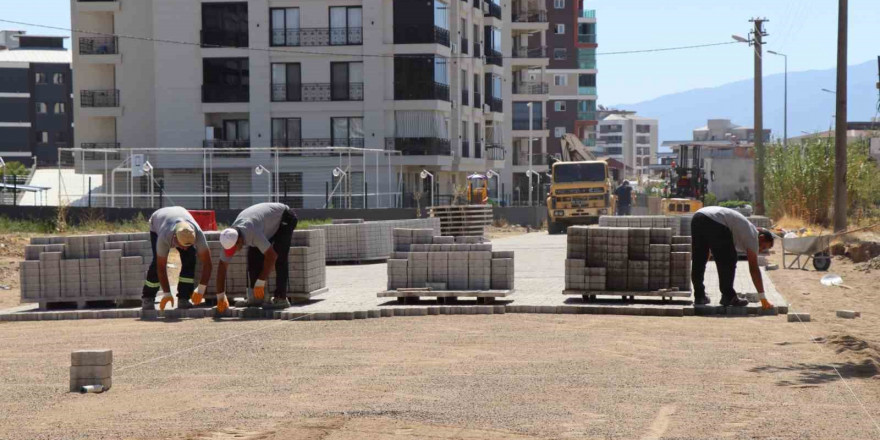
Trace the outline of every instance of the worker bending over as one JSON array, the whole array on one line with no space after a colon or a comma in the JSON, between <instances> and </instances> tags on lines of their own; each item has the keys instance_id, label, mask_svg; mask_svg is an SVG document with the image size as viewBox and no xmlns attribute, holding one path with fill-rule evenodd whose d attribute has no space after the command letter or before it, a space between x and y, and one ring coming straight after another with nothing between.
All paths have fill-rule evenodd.
<instances>
[{"instance_id":1,"label":"worker bending over","mask_svg":"<svg viewBox=\"0 0 880 440\"><path fill-rule=\"evenodd\" d=\"M148 270L143 290L142 305L143 310L155 310L155 298L160 287L163 293L160 303L160 309L164 310L168 303L174 304L167 273L167 259L171 248L176 248L180 254L181 268L178 280L177 308L186 309L201 303L210 279L212 264L209 248L204 234L191 214L184 207L167 207L156 210L150 218L150 235L153 258ZM194 292L194 275L197 255L202 264L202 271L198 287Z\"/></svg>"},{"instance_id":2,"label":"worker bending over","mask_svg":"<svg viewBox=\"0 0 880 440\"><path fill-rule=\"evenodd\" d=\"M287 298L288 278L288 258L292 236L297 224L296 213L286 205L278 203L260 203L242 211L230 227L221 232L220 240L225 251L221 258L217 272L218 309L221 313L227 309L229 304L225 294L225 281L228 264L236 252L244 246L248 246L247 261L248 282L256 302L263 303L266 281L274 266L276 273L276 287L270 308L288 308L290 304Z\"/></svg>"},{"instance_id":3,"label":"worker bending over","mask_svg":"<svg viewBox=\"0 0 880 440\"><path fill-rule=\"evenodd\" d=\"M692 257L692 280L695 290L694 301L698 306L710 303L705 291L704 276L710 250L714 257L719 277L719 287L722 294L721 306L747 306L748 301L739 298L734 289L734 280L738 255L737 250L746 252L752 281L758 292L763 309L769 309L773 307L766 299L761 275L757 260L758 253L772 248L774 241L773 235L765 229L758 230L747 218L736 210L714 206L700 209L694 214L691 225L693 242Z\"/></svg>"}]
</instances>

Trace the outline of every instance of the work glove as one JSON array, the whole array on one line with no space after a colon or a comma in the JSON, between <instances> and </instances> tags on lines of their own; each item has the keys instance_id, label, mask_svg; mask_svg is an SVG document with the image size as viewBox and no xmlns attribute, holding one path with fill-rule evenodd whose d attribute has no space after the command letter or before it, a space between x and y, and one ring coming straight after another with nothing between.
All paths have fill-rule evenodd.
<instances>
[{"instance_id":1,"label":"work glove","mask_svg":"<svg viewBox=\"0 0 880 440\"><path fill-rule=\"evenodd\" d=\"M229 302L226 296L225 292L217 293L217 312L221 314L225 312L229 307Z\"/></svg>"},{"instance_id":2,"label":"work glove","mask_svg":"<svg viewBox=\"0 0 880 440\"><path fill-rule=\"evenodd\" d=\"M193 305L198 305L202 302L207 286L202 284L201 283L191 297L191 301Z\"/></svg>"},{"instance_id":3,"label":"work glove","mask_svg":"<svg viewBox=\"0 0 880 440\"><path fill-rule=\"evenodd\" d=\"M762 309L765 310L769 310L773 308L774 306L769 301L765 299L761 299L760 302L761 300Z\"/></svg>"},{"instance_id":4,"label":"work glove","mask_svg":"<svg viewBox=\"0 0 880 440\"><path fill-rule=\"evenodd\" d=\"M254 296L256 300L263 300L265 295L265 287L266 281L258 279L255 284L254 289Z\"/></svg>"},{"instance_id":5,"label":"work glove","mask_svg":"<svg viewBox=\"0 0 880 440\"><path fill-rule=\"evenodd\" d=\"M170 303L172 307L173 305L174 307L174 298L170 292L165 292L162 297L160 301L160 310L165 310L167 304Z\"/></svg>"}]
</instances>

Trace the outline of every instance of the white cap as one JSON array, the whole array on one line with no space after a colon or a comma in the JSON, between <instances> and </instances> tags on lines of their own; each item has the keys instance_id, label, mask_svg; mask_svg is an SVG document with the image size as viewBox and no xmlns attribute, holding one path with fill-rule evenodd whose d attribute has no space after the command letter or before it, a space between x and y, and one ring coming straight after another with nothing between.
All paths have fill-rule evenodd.
<instances>
[{"instance_id":1,"label":"white cap","mask_svg":"<svg viewBox=\"0 0 880 440\"><path fill-rule=\"evenodd\" d=\"M236 229L228 228L223 230L220 234L220 240L221 244L224 249L228 250L232 248L236 245L239 235Z\"/></svg>"}]
</instances>

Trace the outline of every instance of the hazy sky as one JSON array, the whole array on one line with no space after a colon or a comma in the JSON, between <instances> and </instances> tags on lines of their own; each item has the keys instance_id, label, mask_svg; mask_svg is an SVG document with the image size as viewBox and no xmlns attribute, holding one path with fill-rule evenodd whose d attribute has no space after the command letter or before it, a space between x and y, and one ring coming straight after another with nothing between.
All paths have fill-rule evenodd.
<instances>
[{"instance_id":1,"label":"hazy sky","mask_svg":"<svg viewBox=\"0 0 880 440\"><path fill-rule=\"evenodd\" d=\"M606 52L669 47L731 41L731 34L747 35L751 25L747 20L755 16L769 18L766 28L770 35L766 38L767 48L788 54L790 72L834 67L836 60L837 0L585 0L587 9L597 9L599 53ZM702 87L709 87L751 77L753 73L752 52L745 44L732 45L652 54L612 55L599 55L599 103L605 105L635 103L666 94ZM876 58L880 53L880 0L850 0L849 64L855 64ZM69 28L69 0L0 0L0 18ZM767 54L765 58L765 74L783 72L783 58ZM22 27L30 33L49 34L66 34L62 31ZM1 29L20 28L13 25L0 23Z\"/></svg>"}]
</instances>

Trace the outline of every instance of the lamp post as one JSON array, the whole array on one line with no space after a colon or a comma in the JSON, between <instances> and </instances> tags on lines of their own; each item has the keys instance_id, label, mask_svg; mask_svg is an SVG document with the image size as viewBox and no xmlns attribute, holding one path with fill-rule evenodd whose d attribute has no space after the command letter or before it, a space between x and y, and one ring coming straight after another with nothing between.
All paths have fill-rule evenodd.
<instances>
[{"instance_id":1,"label":"lamp post","mask_svg":"<svg viewBox=\"0 0 880 440\"><path fill-rule=\"evenodd\" d=\"M348 198L347 196L348 182L346 182L347 177L347 173L340 167L335 167L332 172L333 177L338 178L342 175L342 181L340 182L346 190L346 197L344 198L346 207L349 207ZM335 187L334 190L335 193Z\"/></svg>"},{"instance_id":2,"label":"lamp post","mask_svg":"<svg viewBox=\"0 0 880 440\"><path fill-rule=\"evenodd\" d=\"M787 130L788 109L787 100L787 79L788 75L787 62L787 55L785 54L770 50L768 50L768 53L779 56L782 56L784 59L785 72L784 77L784 143L783 141L784 147L787 147L787 139L788 141Z\"/></svg>"},{"instance_id":3,"label":"lamp post","mask_svg":"<svg viewBox=\"0 0 880 440\"><path fill-rule=\"evenodd\" d=\"M433 207L434 205L434 175L426 170L423 169L420 174L421 181L422 180L423 180L430 177L431 184L431 188L430 193L431 201L430 206Z\"/></svg>"},{"instance_id":4,"label":"lamp post","mask_svg":"<svg viewBox=\"0 0 880 440\"><path fill-rule=\"evenodd\" d=\"M538 183L539 188L541 184L541 178L540 173L536 172L532 170L528 170L526 174L529 178L529 185L530 189L529 200L529 206L532 206L532 195L531 191L532 185L532 176L533 176L537 177Z\"/></svg>"},{"instance_id":5,"label":"lamp post","mask_svg":"<svg viewBox=\"0 0 880 440\"><path fill-rule=\"evenodd\" d=\"M528 101L527 105L529 113L528 149L529 169L528 167L527 175L530 176L533 171L532 141L533 121L533 103ZM529 206L532 206L532 197L533 189L531 177L529 177Z\"/></svg>"},{"instance_id":6,"label":"lamp post","mask_svg":"<svg viewBox=\"0 0 880 440\"><path fill-rule=\"evenodd\" d=\"M255 169L255 174L259 176L263 174L264 172L267 173L267 193L270 203L272 200L272 195L271 186L272 182L271 175L271 171L267 169L267 168L260 164Z\"/></svg>"},{"instance_id":7,"label":"lamp post","mask_svg":"<svg viewBox=\"0 0 880 440\"><path fill-rule=\"evenodd\" d=\"M491 179L493 176L496 180L496 199L500 198L498 193L499 189L499 181L500 175L496 172L495 171L490 169L486 172L487 178Z\"/></svg>"},{"instance_id":8,"label":"lamp post","mask_svg":"<svg viewBox=\"0 0 880 440\"><path fill-rule=\"evenodd\" d=\"M142 165L142 169L145 174L149 174L149 179L148 183L150 188L150 200L151 208L155 207L154 206L154 195L153 176L153 172L154 168L149 161L145 161Z\"/></svg>"}]
</instances>

